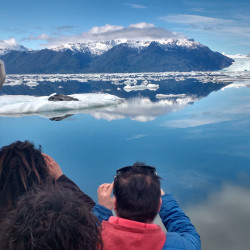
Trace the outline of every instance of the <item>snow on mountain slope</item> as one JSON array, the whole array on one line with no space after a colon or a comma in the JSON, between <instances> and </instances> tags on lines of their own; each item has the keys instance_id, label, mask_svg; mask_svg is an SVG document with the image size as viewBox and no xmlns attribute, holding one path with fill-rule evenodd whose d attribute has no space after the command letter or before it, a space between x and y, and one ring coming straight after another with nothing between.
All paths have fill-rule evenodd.
<instances>
[{"instance_id":1,"label":"snow on mountain slope","mask_svg":"<svg viewBox=\"0 0 250 250\"><path fill-rule=\"evenodd\" d=\"M107 51L113 47L117 44L114 40L110 41L100 41L84 43L72 43L60 45L61 46L52 49L52 50L57 51L64 51L68 49L74 52L79 53L84 53L88 52L92 54L93 55L100 55Z\"/></svg>"},{"instance_id":2,"label":"snow on mountain slope","mask_svg":"<svg viewBox=\"0 0 250 250\"><path fill-rule=\"evenodd\" d=\"M68 49L74 52L79 53L84 53L88 52L92 54L93 55L100 55L109 50L115 46L121 44L126 44L128 47L140 50L144 48L150 46L151 42L155 42L159 44L162 48L167 50L168 49L174 47L183 47L192 49L195 48L199 47L203 47L205 46L201 44L190 39L171 39L152 41L137 41L133 40L121 39L122 40L100 41L91 42L83 43L72 43L60 45L60 46L52 49L52 50L57 51L64 51Z\"/></svg>"},{"instance_id":3,"label":"snow on mountain slope","mask_svg":"<svg viewBox=\"0 0 250 250\"><path fill-rule=\"evenodd\" d=\"M29 49L21 45L19 45L9 48L0 48L0 55L3 55L9 53L9 52L14 50L17 51L31 51L31 49Z\"/></svg>"}]
</instances>

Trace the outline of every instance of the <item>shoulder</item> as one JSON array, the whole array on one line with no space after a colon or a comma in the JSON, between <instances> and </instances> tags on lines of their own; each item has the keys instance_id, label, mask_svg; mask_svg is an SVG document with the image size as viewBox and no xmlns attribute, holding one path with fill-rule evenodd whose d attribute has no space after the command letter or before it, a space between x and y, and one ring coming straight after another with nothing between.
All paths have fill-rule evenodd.
<instances>
[{"instance_id":1,"label":"shoulder","mask_svg":"<svg viewBox=\"0 0 250 250\"><path fill-rule=\"evenodd\" d=\"M163 249L172 250L197 250L200 248L198 248L193 244L189 241L188 241L183 237L181 236L177 233L171 232L166 234L166 241L164 245Z\"/></svg>"}]
</instances>

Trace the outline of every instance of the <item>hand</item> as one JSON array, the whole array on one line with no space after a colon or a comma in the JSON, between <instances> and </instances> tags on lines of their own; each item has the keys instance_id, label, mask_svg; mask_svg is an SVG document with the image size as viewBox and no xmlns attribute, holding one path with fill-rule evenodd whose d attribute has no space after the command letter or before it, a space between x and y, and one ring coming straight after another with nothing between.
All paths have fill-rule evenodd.
<instances>
[{"instance_id":1,"label":"hand","mask_svg":"<svg viewBox=\"0 0 250 250\"><path fill-rule=\"evenodd\" d=\"M111 196L113 188L114 183L112 181L111 185L110 183L107 183L100 185L97 191L98 193L98 203L103 206L111 210L113 209L113 198Z\"/></svg>"},{"instance_id":2,"label":"hand","mask_svg":"<svg viewBox=\"0 0 250 250\"><path fill-rule=\"evenodd\" d=\"M161 196L165 194L165 193L161 187Z\"/></svg>"},{"instance_id":3,"label":"hand","mask_svg":"<svg viewBox=\"0 0 250 250\"><path fill-rule=\"evenodd\" d=\"M63 173L60 167L54 159L48 155L47 155L43 153L42 154L43 156L46 164L48 168L50 176L56 180L62 175L63 175Z\"/></svg>"}]
</instances>

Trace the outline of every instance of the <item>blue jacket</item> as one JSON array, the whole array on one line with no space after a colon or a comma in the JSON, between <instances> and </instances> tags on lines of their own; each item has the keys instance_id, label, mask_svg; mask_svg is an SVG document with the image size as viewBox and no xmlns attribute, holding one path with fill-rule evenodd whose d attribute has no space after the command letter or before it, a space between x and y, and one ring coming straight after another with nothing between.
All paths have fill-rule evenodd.
<instances>
[{"instance_id":1,"label":"blue jacket","mask_svg":"<svg viewBox=\"0 0 250 250\"><path fill-rule=\"evenodd\" d=\"M161 218L164 225L168 231L166 235L166 241L162 249L173 250L200 250L201 246L200 237L195 228L192 224L190 220L184 213L179 206L171 194L166 194L161 197L162 199L162 205L159 214ZM104 220L108 221L109 217L113 215L112 211L98 204L96 204L93 208L94 213L100 221Z\"/></svg>"}]
</instances>

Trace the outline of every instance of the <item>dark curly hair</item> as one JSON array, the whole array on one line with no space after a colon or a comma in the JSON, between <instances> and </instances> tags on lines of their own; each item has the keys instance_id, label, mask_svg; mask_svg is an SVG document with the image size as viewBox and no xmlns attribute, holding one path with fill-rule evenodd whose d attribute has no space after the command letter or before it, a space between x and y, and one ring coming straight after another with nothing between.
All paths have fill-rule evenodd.
<instances>
[{"instance_id":1,"label":"dark curly hair","mask_svg":"<svg viewBox=\"0 0 250 250\"><path fill-rule=\"evenodd\" d=\"M80 191L74 190L66 183L57 183L55 184L45 185L37 187L23 195L19 199L13 210L9 212L6 218L0 226L0 246L6 250L71 250L98 249L103 249L103 244L101 239L100 226L100 222L89 209L82 198Z\"/></svg>"},{"instance_id":2,"label":"dark curly hair","mask_svg":"<svg viewBox=\"0 0 250 250\"><path fill-rule=\"evenodd\" d=\"M41 152L41 147L38 149L35 148L34 144L28 141L20 142L22 141L17 141L9 145L2 147L0 150L0 219L2 218L1 213L6 210L10 209L13 205L18 197L28 191L31 187L45 183L53 183L52 179L49 174L48 168L45 162Z\"/></svg>"}]
</instances>

